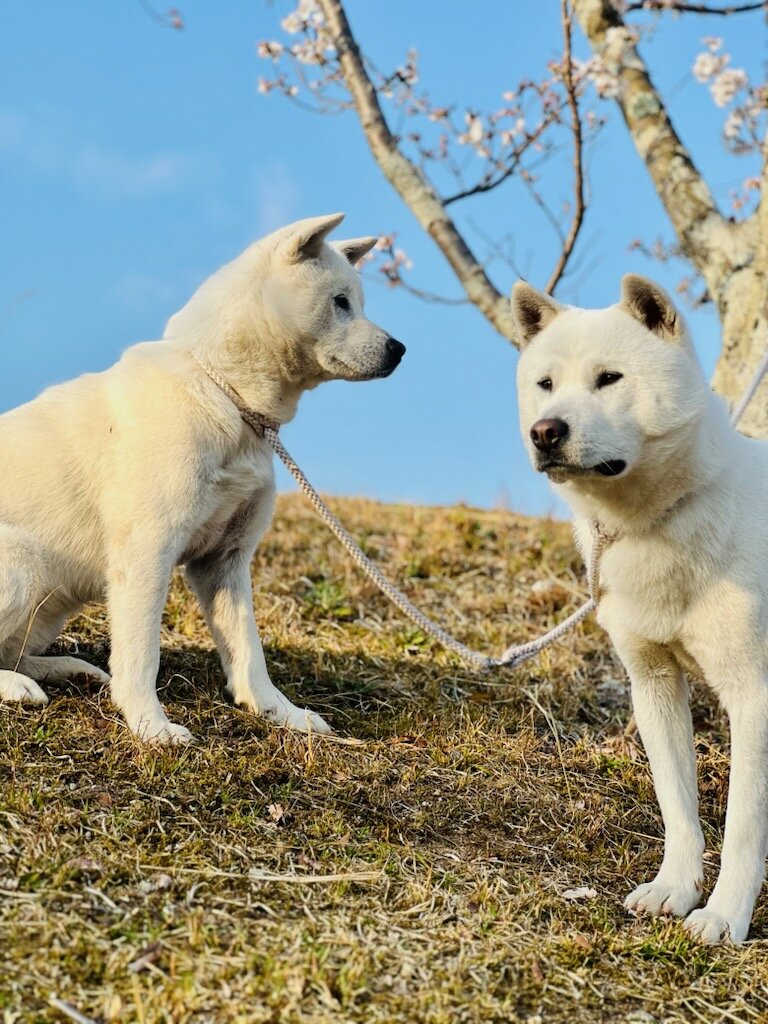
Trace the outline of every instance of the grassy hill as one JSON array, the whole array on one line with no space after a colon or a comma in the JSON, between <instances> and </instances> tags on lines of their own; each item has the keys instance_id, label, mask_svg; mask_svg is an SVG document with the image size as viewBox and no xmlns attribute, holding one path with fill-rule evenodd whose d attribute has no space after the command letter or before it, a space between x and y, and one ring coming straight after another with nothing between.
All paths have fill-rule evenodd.
<instances>
[{"instance_id":1,"label":"grassy hill","mask_svg":"<svg viewBox=\"0 0 768 1024\"><path fill-rule=\"evenodd\" d=\"M522 669L478 677L424 639L361 577L300 496L280 499L277 517L253 565L256 610L274 681L295 700L321 712L337 729L335 737L309 739L268 726L223 702L221 669L198 610L180 578L174 580L165 616L160 689L172 717L190 727L199 742L183 752L146 750L125 733L104 691L86 684L49 687L53 700L43 712L0 705L0 1004L4 1022L66 1020L49 1002L54 995L96 1021L183 1022L558 1022L747 1021L768 1019L768 974L764 943L709 951L690 944L676 924L631 919L621 908L622 897L661 863L661 829L646 762L630 725L625 676L593 619ZM539 634L583 599L579 564L566 525L462 508L428 509L340 499L332 504L365 548L421 607L476 647L492 651ZM723 722L705 690L695 693L709 886L713 883L724 815L727 762ZM59 646L107 667L108 637L104 609L93 608L69 627ZM768 903L761 900L751 935L766 935Z\"/></svg>"}]
</instances>

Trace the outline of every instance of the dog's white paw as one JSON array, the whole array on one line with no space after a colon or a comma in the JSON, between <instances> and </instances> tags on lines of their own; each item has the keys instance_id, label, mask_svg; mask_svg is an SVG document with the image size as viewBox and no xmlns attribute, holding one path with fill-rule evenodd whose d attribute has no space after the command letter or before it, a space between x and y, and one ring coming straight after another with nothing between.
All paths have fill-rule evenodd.
<instances>
[{"instance_id":1,"label":"dog's white paw","mask_svg":"<svg viewBox=\"0 0 768 1024\"><path fill-rule=\"evenodd\" d=\"M80 675L84 676L88 679L103 684L109 684L111 676L103 670L81 659L71 657L61 658L61 665L56 667L62 672L61 678L73 678Z\"/></svg>"},{"instance_id":2,"label":"dog's white paw","mask_svg":"<svg viewBox=\"0 0 768 1024\"><path fill-rule=\"evenodd\" d=\"M0 700L27 703L42 706L49 704L49 698L38 684L27 676L17 672L2 670L0 674Z\"/></svg>"},{"instance_id":3,"label":"dog's white paw","mask_svg":"<svg viewBox=\"0 0 768 1024\"><path fill-rule=\"evenodd\" d=\"M699 902L701 895L701 882L694 879L682 883L665 880L661 875L652 881L639 886L627 896L624 902L624 908L639 915L657 916L664 915L683 917Z\"/></svg>"},{"instance_id":4,"label":"dog's white paw","mask_svg":"<svg viewBox=\"0 0 768 1024\"><path fill-rule=\"evenodd\" d=\"M749 920L730 919L717 911L706 906L694 911L687 917L684 923L684 927L691 937L707 945L713 945L723 942L738 944L746 939L749 927Z\"/></svg>"},{"instance_id":5,"label":"dog's white paw","mask_svg":"<svg viewBox=\"0 0 768 1024\"><path fill-rule=\"evenodd\" d=\"M305 733L327 734L332 732L331 726L319 715L307 709L299 708L280 695L280 699L260 709L258 713L269 722L293 730Z\"/></svg>"},{"instance_id":6,"label":"dog's white paw","mask_svg":"<svg viewBox=\"0 0 768 1024\"><path fill-rule=\"evenodd\" d=\"M110 683L110 675L102 670L81 659L69 656L26 656L21 659L20 667L31 676L42 681L54 681L71 680L81 676L102 684Z\"/></svg>"},{"instance_id":7,"label":"dog's white paw","mask_svg":"<svg viewBox=\"0 0 768 1024\"><path fill-rule=\"evenodd\" d=\"M331 726L319 715L307 709L302 709L291 704L289 712L285 714L281 723L284 727L297 731L307 733L328 734L332 732Z\"/></svg>"},{"instance_id":8,"label":"dog's white paw","mask_svg":"<svg viewBox=\"0 0 768 1024\"><path fill-rule=\"evenodd\" d=\"M81 674L85 676L89 680L104 685L108 685L112 679L109 674L95 666L88 665L86 670L81 670Z\"/></svg>"},{"instance_id":9,"label":"dog's white paw","mask_svg":"<svg viewBox=\"0 0 768 1024\"><path fill-rule=\"evenodd\" d=\"M257 715L278 726L305 733L327 734L333 731L330 725L317 713L296 706L275 687L270 685L270 690L249 690L241 694L232 694L236 704L247 707Z\"/></svg>"},{"instance_id":10,"label":"dog's white paw","mask_svg":"<svg viewBox=\"0 0 768 1024\"><path fill-rule=\"evenodd\" d=\"M157 716L153 718L140 720L135 727L131 725L131 730L141 742L154 746L180 746L187 745L193 742L193 737L190 731L182 726L171 722L164 716Z\"/></svg>"}]
</instances>

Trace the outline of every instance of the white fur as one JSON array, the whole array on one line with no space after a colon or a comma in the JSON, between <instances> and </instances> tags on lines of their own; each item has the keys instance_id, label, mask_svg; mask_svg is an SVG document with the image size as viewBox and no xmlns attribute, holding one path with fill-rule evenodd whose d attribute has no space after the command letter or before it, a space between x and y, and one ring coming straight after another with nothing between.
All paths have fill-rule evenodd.
<instances>
[{"instance_id":1,"label":"white fur","mask_svg":"<svg viewBox=\"0 0 768 1024\"><path fill-rule=\"evenodd\" d=\"M763 877L768 835L768 445L742 436L730 426L725 405L707 386L684 327L667 296L649 282L628 276L620 305L597 311L560 307L524 285L516 285L512 303L527 344L521 356L518 373L521 425L537 469L546 461L530 441L533 423L556 416L571 428L549 473L559 493L574 509L576 539L585 558L589 557L594 521L616 537L601 556L599 622L607 629L630 676L636 720L647 752L666 829L665 852L658 875L629 894L624 905L632 911L685 917L686 930L707 943L744 941ZM700 675L712 687L729 716L732 740L730 788L720 874L705 908L699 909L704 841L698 818L695 755L685 673ZM593 467L611 460L627 462L619 476L604 477ZM623 379L598 389L594 384L602 371L621 372ZM538 384L552 379L551 392ZM659 305L666 319L658 323Z\"/></svg>"},{"instance_id":2,"label":"white fur","mask_svg":"<svg viewBox=\"0 0 768 1024\"><path fill-rule=\"evenodd\" d=\"M111 623L111 694L134 734L147 741L184 744L192 738L186 728L169 722L156 694L161 615L173 566L184 562L188 579L199 598L220 653L232 697L258 714L296 730L326 732L330 728L318 715L294 706L271 683L253 615L250 568L253 553L273 514L274 486L271 448L250 429L196 360L204 360L216 368L254 409L283 424L293 417L301 392L331 378L363 380L391 373L401 354L387 334L364 317L361 283L351 264L373 245L373 238L351 240L331 248L323 239L342 218L341 214L298 222L260 241L209 279L169 323L164 340L132 346L112 369L51 388L31 402L0 417L0 699L47 703L40 681L85 673L104 680L107 675L77 659L40 657L67 619L86 602L107 597ZM339 307L338 296L345 296L349 308Z\"/></svg>"}]
</instances>

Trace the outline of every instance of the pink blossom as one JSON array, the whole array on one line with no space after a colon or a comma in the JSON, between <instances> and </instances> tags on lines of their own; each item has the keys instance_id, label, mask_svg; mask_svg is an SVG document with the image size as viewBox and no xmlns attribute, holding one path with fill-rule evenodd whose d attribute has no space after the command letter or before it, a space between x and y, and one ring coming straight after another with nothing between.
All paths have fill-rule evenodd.
<instances>
[{"instance_id":1,"label":"pink blossom","mask_svg":"<svg viewBox=\"0 0 768 1024\"><path fill-rule=\"evenodd\" d=\"M282 28L289 34L297 34L303 27L302 22L296 12L292 12L281 21Z\"/></svg>"},{"instance_id":2,"label":"pink blossom","mask_svg":"<svg viewBox=\"0 0 768 1024\"><path fill-rule=\"evenodd\" d=\"M711 91L715 104L720 107L727 106L739 91L748 87L749 81L745 72L741 69L726 69L716 76L711 86Z\"/></svg>"},{"instance_id":3,"label":"pink blossom","mask_svg":"<svg viewBox=\"0 0 768 1024\"><path fill-rule=\"evenodd\" d=\"M282 54L284 50L283 44L277 41L264 40L257 43L257 53L260 58L277 60Z\"/></svg>"},{"instance_id":4,"label":"pink blossom","mask_svg":"<svg viewBox=\"0 0 768 1024\"><path fill-rule=\"evenodd\" d=\"M724 68L728 58L721 56L717 56L709 52L704 52L697 56L692 69L693 74L699 82L704 83Z\"/></svg>"},{"instance_id":5,"label":"pink blossom","mask_svg":"<svg viewBox=\"0 0 768 1024\"><path fill-rule=\"evenodd\" d=\"M737 139L741 132L745 120L742 112L737 109L729 113L724 125L723 132L726 139L731 140Z\"/></svg>"}]
</instances>

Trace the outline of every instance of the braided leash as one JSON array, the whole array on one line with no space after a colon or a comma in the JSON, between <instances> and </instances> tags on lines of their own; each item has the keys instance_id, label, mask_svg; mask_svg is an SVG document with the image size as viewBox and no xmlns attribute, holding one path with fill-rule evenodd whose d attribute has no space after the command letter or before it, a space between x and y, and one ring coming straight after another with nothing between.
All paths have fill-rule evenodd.
<instances>
[{"instance_id":1,"label":"braided leash","mask_svg":"<svg viewBox=\"0 0 768 1024\"><path fill-rule=\"evenodd\" d=\"M515 667L535 657L596 609L599 598L599 565L604 548L614 540L597 522L592 524L593 538L587 575L590 598L574 612L552 629L533 641L509 646L499 658L490 657L463 644L423 613L397 588L365 554L337 517L328 507L287 450L278 436L279 424L247 406L234 388L210 364L199 362L200 366L237 409L241 417L258 435L265 438L286 467L319 515L343 546L355 563L397 607L421 629L466 662L483 671L500 667ZM737 423L768 370L768 353L750 383L744 396L732 415L732 423Z\"/></svg>"}]
</instances>

